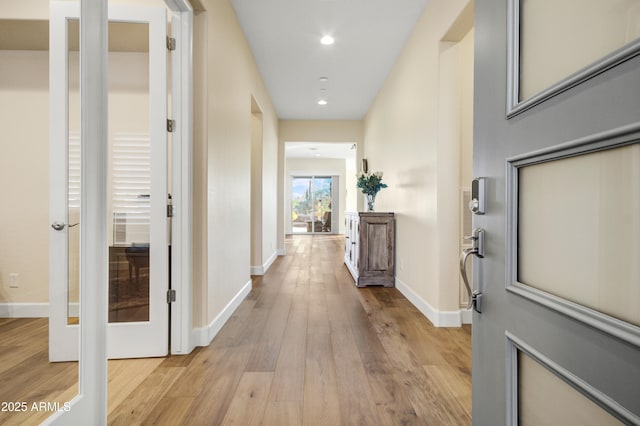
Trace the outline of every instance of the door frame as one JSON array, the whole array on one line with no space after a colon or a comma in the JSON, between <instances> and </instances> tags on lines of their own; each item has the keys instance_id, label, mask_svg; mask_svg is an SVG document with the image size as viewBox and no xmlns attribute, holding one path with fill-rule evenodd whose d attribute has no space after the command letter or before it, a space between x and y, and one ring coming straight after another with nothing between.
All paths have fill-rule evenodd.
<instances>
[{"instance_id":1,"label":"door frame","mask_svg":"<svg viewBox=\"0 0 640 426\"><path fill-rule=\"evenodd\" d=\"M172 111L175 124L171 137L172 154L172 192L173 214L171 232L172 254L170 262L171 268L171 289L176 290L176 301L170 305L170 354L188 354L196 347L192 335L192 297L193 292L192 265L192 232L193 216L192 211L193 189L193 102L193 9L189 0L164 0L170 10L172 21L172 37L176 39L176 49L171 53L172 69Z\"/></svg>"},{"instance_id":2,"label":"door frame","mask_svg":"<svg viewBox=\"0 0 640 426\"><path fill-rule=\"evenodd\" d=\"M193 9L188 0L164 0L171 13L177 48L173 54L172 108L177 129L172 136L172 176L174 216L172 234L175 250L171 260L172 274L172 288L176 291L177 297L170 320L171 353L188 353L193 349L191 310L192 289L191 264L191 218L192 180L191 175L193 82L192 77ZM89 203L95 210L91 216L85 209L82 220L85 225L85 240L93 242L84 248L81 264L87 272L85 279L106 284L107 271L106 258L107 237L106 232L106 176L107 108L107 38L108 2L97 2L90 0L80 0L80 30L81 38L80 55L85 58L80 73L83 138L99 142L87 146L86 158L89 166L98 172L83 183L90 198ZM81 293L82 322L80 330L79 392L65 409L55 413L42 424L74 424L90 422L106 424L107 412L107 292L98 290L97 286L87 286Z\"/></svg>"}]
</instances>

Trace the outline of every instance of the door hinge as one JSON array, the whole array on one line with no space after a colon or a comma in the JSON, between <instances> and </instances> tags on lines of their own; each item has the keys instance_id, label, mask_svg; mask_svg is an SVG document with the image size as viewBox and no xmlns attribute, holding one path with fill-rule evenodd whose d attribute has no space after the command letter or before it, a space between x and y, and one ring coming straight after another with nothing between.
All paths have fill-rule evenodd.
<instances>
[{"instance_id":1,"label":"door hinge","mask_svg":"<svg viewBox=\"0 0 640 426\"><path fill-rule=\"evenodd\" d=\"M174 212L173 205L169 204L167 206L167 216L168 218L172 218L174 216Z\"/></svg>"},{"instance_id":2,"label":"door hinge","mask_svg":"<svg viewBox=\"0 0 640 426\"><path fill-rule=\"evenodd\" d=\"M170 289L167 292L167 303L171 303L176 301L176 290Z\"/></svg>"},{"instance_id":3,"label":"door hinge","mask_svg":"<svg viewBox=\"0 0 640 426\"><path fill-rule=\"evenodd\" d=\"M166 42L167 48L170 51L174 51L176 48L176 39L171 37L167 36Z\"/></svg>"},{"instance_id":4,"label":"door hinge","mask_svg":"<svg viewBox=\"0 0 640 426\"><path fill-rule=\"evenodd\" d=\"M174 130L175 124L175 120L169 119L167 119L167 132L173 132Z\"/></svg>"}]
</instances>

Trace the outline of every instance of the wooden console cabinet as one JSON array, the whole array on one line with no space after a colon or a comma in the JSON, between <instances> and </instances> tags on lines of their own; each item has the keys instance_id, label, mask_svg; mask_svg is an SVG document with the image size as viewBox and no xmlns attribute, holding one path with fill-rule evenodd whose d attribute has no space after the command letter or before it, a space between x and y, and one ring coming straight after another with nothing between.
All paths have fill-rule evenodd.
<instances>
[{"instance_id":1,"label":"wooden console cabinet","mask_svg":"<svg viewBox=\"0 0 640 426\"><path fill-rule=\"evenodd\" d=\"M382 212L346 212L345 217L346 230L345 247L345 263L355 281L356 286L361 287L372 285L381 285L387 287L394 287L395 281L395 224L394 213Z\"/></svg>"}]
</instances>

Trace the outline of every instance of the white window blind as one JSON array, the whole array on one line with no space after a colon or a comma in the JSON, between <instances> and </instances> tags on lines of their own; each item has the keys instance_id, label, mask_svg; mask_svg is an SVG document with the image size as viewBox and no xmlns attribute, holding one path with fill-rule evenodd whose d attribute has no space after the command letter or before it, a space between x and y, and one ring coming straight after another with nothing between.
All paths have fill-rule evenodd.
<instances>
[{"instance_id":1,"label":"white window blind","mask_svg":"<svg viewBox=\"0 0 640 426\"><path fill-rule=\"evenodd\" d=\"M81 153L80 134L77 132L70 132L68 139L68 151L67 155L68 161L67 176L68 194L68 209L80 209L80 175Z\"/></svg>"},{"instance_id":2,"label":"white window blind","mask_svg":"<svg viewBox=\"0 0 640 426\"><path fill-rule=\"evenodd\" d=\"M148 239L148 235L150 219L150 201L151 181L150 158L150 142L148 134L115 134L113 138L112 149L112 205L114 217L117 221L126 223L127 232L127 242L140 242Z\"/></svg>"}]
</instances>

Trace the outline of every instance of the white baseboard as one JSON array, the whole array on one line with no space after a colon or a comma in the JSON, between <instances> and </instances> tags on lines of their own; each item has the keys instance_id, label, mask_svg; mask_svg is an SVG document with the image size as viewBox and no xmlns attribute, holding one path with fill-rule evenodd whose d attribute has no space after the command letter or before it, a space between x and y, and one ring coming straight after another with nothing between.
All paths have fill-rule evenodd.
<instances>
[{"instance_id":1,"label":"white baseboard","mask_svg":"<svg viewBox=\"0 0 640 426\"><path fill-rule=\"evenodd\" d=\"M285 248L281 248L277 250L278 257L279 256L285 256L286 254L286 250Z\"/></svg>"},{"instance_id":2,"label":"white baseboard","mask_svg":"<svg viewBox=\"0 0 640 426\"><path fill-rule=\"evenodd\" d=\"M0 303L0 318L40 318L49 316L49 303L16 303L6 302L4 303Z\"/></svg>"},{"instance_id":3,"label":"white baseboard","mask_svg":"<svg viewBox=\"0 0 640 426\"><path fill-rule=\"evenodd\" d=\"M208 326L200 328L193 328L193 341L196 346L208 346L224 325L232 315L241 303L252 290L252 283L250 279L237 294L233 298Z\"/></svg>"},{"instance_id":4,"label":"white baseboard","mask_svg":"<svg viewBox=\"0 0 640 426\"><path fill-rule=\"evenodd\" d=\"M274 252L266 262L261 266L252 266L250 267L250 271L251 275L264 275L267 271L269 268L277 258L279 253L275 252Z\"/></svg>"},{"instance_id":5,"label":"white baseboard","mask_svg":"<svg viewBox=\"0 0 640 426\"><path fill-rule=\"evenodd\" d=\"M49 317L49 303L44 302L42 303L19 303L5 302L0 304L0 318L42 318ZM69 317L79 317L79 303L69 303Z\"/></svg>"},{"instance_id":6,"label":"white baseboard","mask_svg":"<svg viewBox=\"0 0 640 426\"><path fill-rule=\"evenodd\" d=\"M427 302L418 295L407 285L398 278L396 277L395 281L397 289L424 315L437 327L460 327L464 321L465 314L463 313L467 310L445 311L440 311L434 308Z\"/></svg>"}]
</instances>

